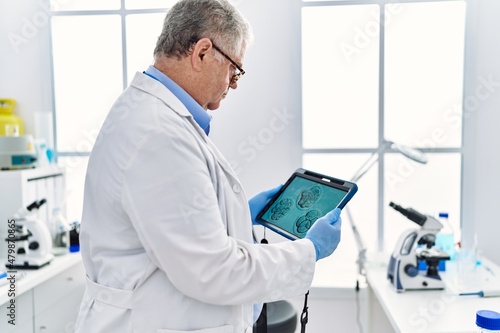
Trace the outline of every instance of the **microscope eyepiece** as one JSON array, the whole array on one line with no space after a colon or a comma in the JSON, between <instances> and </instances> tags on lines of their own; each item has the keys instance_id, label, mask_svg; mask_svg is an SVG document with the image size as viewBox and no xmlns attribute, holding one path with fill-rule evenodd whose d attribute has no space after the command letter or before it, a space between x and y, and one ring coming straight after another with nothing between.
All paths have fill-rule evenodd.
<instances>
[{"instance_id":1,"label":"microscope eyepiece","mask_svg":"<svg viewBox=\"0 0 500 333\"><path fill-rule=\"evenodd\" d=\"M423 226L423 225L427 219L427 217L419 212L411 208L404 208L399 205L396 204L391 201L388 206L390 206L405 216L412 221L416 223L421 226Z\"/></svg>"}]
</instances>

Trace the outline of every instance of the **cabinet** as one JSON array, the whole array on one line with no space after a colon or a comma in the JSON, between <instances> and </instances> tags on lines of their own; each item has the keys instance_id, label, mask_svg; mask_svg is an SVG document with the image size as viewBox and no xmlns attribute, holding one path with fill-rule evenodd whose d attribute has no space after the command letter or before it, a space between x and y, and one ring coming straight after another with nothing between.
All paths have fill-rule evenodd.
<instances>
[{"instance_id":1,"label":"cabinet","mask_svg":"<svg viewBox=\"0 0 500 333\"><path fill-rule=\"evenodd\" d=\"M32 296L32 292L31 290L15 298L15 325L10 324L8 321L11 320L6 314L10 313L8 307L10 304L10 302L0 305L0 312L2 320L0 322L0 332L5 333L33 333L33 317Z\"/></svg>"},{"instance_id":2,"label":"cabinet","mask_svg":"<svg viewBox=\"0 0 500 333\"><path fill-rule=\"evenodd\" d=\"M43 283L33 289L34 327L34 333L65 333L74 331L74 327L84 290L85 282L85 275L82 263L78 264Z\"/></svg>"},{"instance_id":3,"label":"cabinet","mask_svg":"<svg viewBox=\"0 0 500 333\"><path fill-rule=\"evenodd\" d=\"M74 327L85 288L85 274L81 257L79 253L72 253L60 257L56 257L51 264L37 270L26 271L26 276L18 281L16 287L16 317L16 326L10 325L6 316L10 300L7 295L8 286L0 286L0 332L5 333L69 333L74 332Z\"/></svg>"}]
</instances>

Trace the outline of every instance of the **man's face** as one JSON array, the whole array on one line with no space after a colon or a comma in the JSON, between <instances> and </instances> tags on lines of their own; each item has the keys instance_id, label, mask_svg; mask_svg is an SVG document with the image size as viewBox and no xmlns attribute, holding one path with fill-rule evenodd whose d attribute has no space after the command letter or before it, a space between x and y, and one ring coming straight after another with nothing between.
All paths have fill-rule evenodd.
<instances>
[{"instance_id":1,"label":"man's face","mask_svg":"<svg viewBox=\"0 0 500 333\"><path fill-rule=\"evenodd\" d=\"M214 110L219 108L221 102L226 96L230 89L236 89L238 85L235 78L236 74L240 72L237 66L241 68L242 64L243 56L237 56L224 53L222 62L215 57L215 53L220 51L214 48L212 55L213 56L212 71L212 75L210 75L210 81L207 85L207 93L206 95L207 101L206 105L202 105L205 109Z\"/></svg>"}]
</instances>

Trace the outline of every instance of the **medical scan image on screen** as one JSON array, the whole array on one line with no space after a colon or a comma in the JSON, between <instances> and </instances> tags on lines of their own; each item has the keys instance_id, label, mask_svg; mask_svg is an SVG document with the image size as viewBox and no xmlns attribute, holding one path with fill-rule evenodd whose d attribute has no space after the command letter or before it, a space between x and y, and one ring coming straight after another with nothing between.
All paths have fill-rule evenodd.
<instances>
[{"instance_id":1,"label":"medical scan image on screen","mask_svg":"<svg viewBox=\"0 0 500 333\"><path fill-rule=\"evenodd\" d=\"M262 215L262 219L290 233L302 238L316 220L335 208L342 200L346 194L345 190L338 189L330 186L317 183L301 177L295 177L285 190L281 194L267 211Z\"/></svg>"}]
</instances>

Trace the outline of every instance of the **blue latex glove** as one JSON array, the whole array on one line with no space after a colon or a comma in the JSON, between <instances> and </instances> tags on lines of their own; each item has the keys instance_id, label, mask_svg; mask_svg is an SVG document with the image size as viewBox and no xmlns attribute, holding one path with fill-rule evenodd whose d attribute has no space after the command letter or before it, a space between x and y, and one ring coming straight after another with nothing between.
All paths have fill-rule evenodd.
<instances>
[{"instance_id":1,"label":"blue latex glove","mask_svg":"<svg viewBox=\"0 0 500 333\"><path fill-rule=\"evenodd\" d=\"M317 220L308 231L304 237L311 240L314 245L316 252L316 260L319 260L332 254L339 244L341 236L341 219L340 215L341 211L338 207Z\"/></svg>"},{"instance_id":2,"label":"blue latex glove","mask_svg":"<svg viewBox=\"0 0 500 333\"><path fill-rule=\"evenodd\" d=\"M265 191L259 193L252 197L249 201L249 206L251 215L252 223L253 225L257 224L256 219L257 216L260 212L275 194L281 189L282 185L280 185L275 188Z\"/></svg>"}]
</instances>

